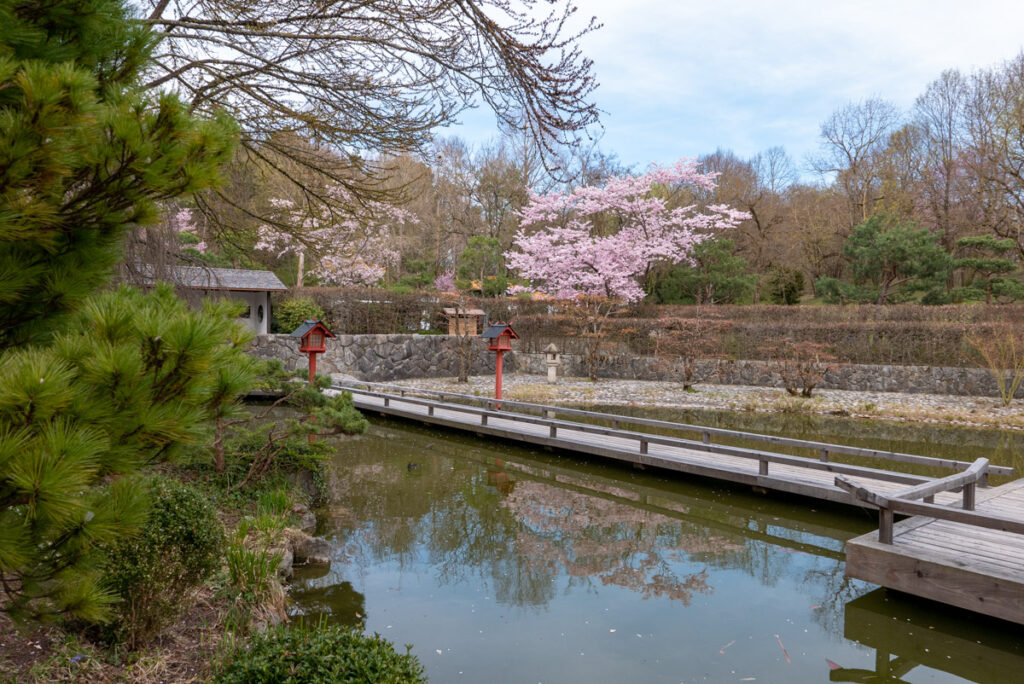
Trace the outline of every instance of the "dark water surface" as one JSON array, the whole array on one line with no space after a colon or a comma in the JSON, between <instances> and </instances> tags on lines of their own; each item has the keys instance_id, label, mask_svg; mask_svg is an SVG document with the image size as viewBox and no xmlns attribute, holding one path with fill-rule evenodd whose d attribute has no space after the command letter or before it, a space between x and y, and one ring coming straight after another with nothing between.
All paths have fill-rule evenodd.
<instances>
[{"instance_id":1,"label":"dark water surface","mask_svg":"<svg viewBox=\"0 0 1024 684\"><path fill-rule=\"evenodd\" d=\"M844 577L843 541L877 528L873 516L857 510L756 494L746 489L632 469L463 436L404 422L375 419L367 435L337 442L331 509L321 513L320 531L333 545L333 565L327 573L299 575L291 592L296 612L348 624L360 622L421 657L432 682L556 683L651 682L867 682L1024 681L1024 629L885 592ZM858 444L970 460L981 454L1012 465L1020 446L1018 436L989 431L951 431L882 426L872 436L867 425L845 420L795 424L751 423L750 414L670 414L653 417Z\"/></svg>"}]
</instances>

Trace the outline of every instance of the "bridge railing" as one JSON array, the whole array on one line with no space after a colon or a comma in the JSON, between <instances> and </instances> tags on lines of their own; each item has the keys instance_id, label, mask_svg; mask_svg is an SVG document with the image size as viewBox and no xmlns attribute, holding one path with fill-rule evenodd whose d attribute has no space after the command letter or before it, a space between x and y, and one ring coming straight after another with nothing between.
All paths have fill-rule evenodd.
<instances>
[{"instance_id":1,"label":"bridge railing","mask_svg":"<svg viewBox=\"0 0 1024 684\"><path fill-rule=\"evenodd\" d=\"M893 544L894 515L923 516L1003 531L1024 534L1024 520L976 512L976 489L991 467L987 458L979 458L963 472L921 484L887 495L876 492L841 475L836 475L835 484L859 500L879 508L879 543ZM960 509L947 505L936 505L933 498L937 493L962 490L962 503Z\"/></svg>"},{"instance_id":2,"label":"bridge railing","mask_svg":"<svg viewBox=\"0 0 1024 684\"><path fill-rule=\"evenodd\" d=\"M442 401L455 401L483 405L495 411L511 408L538 412L549 419L559 415L580 417L611 422L613 429L618 429L621 424L652 427L701 434L703 444L711 444L714 436L764 443L784 447L793 447L817 451L819 462L828 463L831 455L838 454L960 471L966 471L973 464L964 461L857 447L735 430L599 412L503 399L499 400L472 395L370 382L350 382L345 386L335 388L357 390L363 387L377 392L397 394L402 397L411 396L433 396ZM1013 476L1015 472L1012 467L1000 466L989 466L979 483L983 486L987 485L987 475Z\"/></svg>"},{"instance_id":3,"label":"bridge railing","mask_svg":"<svg viewBox=\"0 0 1024 684\"><path fill-rule=\"evenodd\" d=\"M396 396L389 393L358 389L348 386L333 386L338 390L352 391L363 397L373 397L381 399L384 408L390 407L393 400L404 404L425 407L427 417L435 417L435 409L470 414L478 417L480 427L488 427L490 418L546 426L550 432L544 438L534 437L531 441L538 441L550 446L559 446L558 440L567 431L633 440L637 441L637 462L644 463L644 457L651 455L650 445L660 445L726 455L759 462L759 476L769 476L769 464L775 464L852 475L905 484L918 484L930 482L932 478L906 473L900 473L835 462L823 462L781 453L697 441L582 423L472 406L464 404L457 404L410 396ZM601 446L592 444L589 449L592 453L600 452ZM794 484L792 490L796 493L808 493ZM647 458L653 464L655 459Z\"/></svg>"}]
</instances>

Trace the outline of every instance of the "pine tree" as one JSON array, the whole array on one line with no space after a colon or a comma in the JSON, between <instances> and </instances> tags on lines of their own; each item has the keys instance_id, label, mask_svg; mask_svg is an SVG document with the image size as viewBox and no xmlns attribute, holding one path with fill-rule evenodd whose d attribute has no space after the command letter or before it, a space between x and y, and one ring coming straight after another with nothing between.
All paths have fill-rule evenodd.
<instances>
[{"instance_id":1,"label":"pine tree","mask_svg":"<svg viewBox=\"0 0 1024 684\"><path fill-rule=\"evenodd\" d=\"M154 42L147 28L132 20L127 0L0 0L0 348L46 340L63 317L106 280L120 255L120 238L127 227L153 218L154 202L205 187L214 180L218 164L227 159L235 139L233 125L225 118L205 122L191 117L183 104L168 94L151 102L138 89L140 71L146 63Z\"/></svg>"},{"instance_id":2,"label":"pine tree","mask_svg":"<svg viewBox=\"0 0 1024 684\"><path fill-rule=\"evenodd\" d=\"M227 301L208 305L201 311L191 311L166 285L147 295L127 288L90 297L48 347L25 347L0 355L0 574L8 602L3 608L16 616L37 617L63 613L90 620L104 620L114 597L102 590L100 549L135 531L145 519L147 503L133 476L144 466L174 458L183 446L209 437L210 421L222 415L241 389L253 383L256 362L242 350L251 335L234 321L238 306Z\"/></svg>"},{"instance_id":3,"label":"pine tree","mask_svg":"<svg viewBox=\"0 0 1024 684\"><path fill-rule=\"evenodd\" d=\"M957 243L957 247L968 252L968 256L956 259L953 266L969 271L982 284L980 288L972 282L968 287L961 288L957 293L959 299L972 299L984 296L986 303L991 303L993 295L1018 299L1024 296L1024 285L1018 280L1009 276L1018 270L1018 265L1012 257L1017 245L1012 239L1002 239L992 235L978 235L960 239Z\"/></svg>"},{"instance_id":4,"label":"pine tree","mask_svg":"<svg viewBox=\"0 0 1024 684\"><path fill-rule=\"evenodd\" d=\"M227 303L192 312L166 288L147 295L126 289L94 295L109 278L125 230L154 216L154 203L213 183L218 165L231 151L234 129L229 120L198 121L171 95L149 100L138 92L137 81L154 41L131 17L128 0L0 0L0 591L0 608L16 617L71 616L92 620L106 619L113 598L100 583L100 550L138 529L146 515L146 502L133 477L141 466L173 457L176 449L203 436L207 421L229 410L238 388L251 379L252 363L240 349L247 337L233 321L236 311Z\"/></svg>"}]
</instances>

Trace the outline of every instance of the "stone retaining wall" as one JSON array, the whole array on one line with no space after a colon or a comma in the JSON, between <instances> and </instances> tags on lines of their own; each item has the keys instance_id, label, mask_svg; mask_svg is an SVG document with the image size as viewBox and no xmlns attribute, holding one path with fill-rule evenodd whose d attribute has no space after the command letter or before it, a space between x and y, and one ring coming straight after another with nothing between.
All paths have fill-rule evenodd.
<instances>
[{"instance_id":1,"label":"stone retaining wall","mask_svg":"<svg viewBox=\"0 0 1024 684\"><path fill-rule=\"evenodd\" d=\"M454 338L437 335L392 335L340 335L326 342L327 351L317 358L317 371L323 373L345 373L365 381L380 382L408 378L423 378L456 376L459 368ZM285 335L259 335L254 342L253 354L259 358L283 360L288 368L306 368L307 356L298 352L298 339ZM484 340L474 339L472 343L474 348L470 374L494 373L494 354L487 352ZM504 367L510 372L515 372L515 362L506 355Z\"/></svg>"},{"instance_id":2,"label":"stone retaining wall","mask_svg":"<svg viewBox=\"0 0 1024 684\"><path fill-rule=\"evenodd\" d=\"M342 335L327 341L327 352L318 357L318 370L324 373L344 373L366 381L379 382L410 378L454 377L458 371L458 358L455 347L456 339L447 335ZM827 373L818 388L828 389L980 396L999 396L994 380L985 369L975 368L844 364ZM695 382L705 383L780 387L779 378L761 361L698 360L695 369ZM616 359L601 370L600 377L623 379L678 381L683 374L674 362L648 357ZM298 352L298 340L285 335L261 335L255 340L253 352L258 358L279 358L291 368L305 368L306 356ZM505 371L547 375L544 354L513 352L504 356ZM471 374L494 374L494 358L482 340L473 340L474 347ZM586 376L581 363L569 355L564 355L561 373L571 376ZM1017 395L1024 396L1024 387Z\"/></svg>"},{"instance_id":3,"label":"stone retaining wall","mask_svg":"<svg viewBox=\"0 0 1024 684\"><path fill-rule=\"evenodd\" d=\"M863 391L916 393L999 397L995 379L983 368L880 365L842 364L825 374L818 388ZM694 381L701 383L781 387L780 378L762 361L698 360L695 364ZM645 380L678 381L684 376L678 365L670 361L649 357L635 357L610 362L598 373L599 377ZM547 374L544 354L516 354L516 361L521 372L535 374ZM562 357L564 374L571 376L586 376L584 365L568 354ZM1024 397L1024 386L1016 392L1018 397Z\"/></svg>"}]
</instances>

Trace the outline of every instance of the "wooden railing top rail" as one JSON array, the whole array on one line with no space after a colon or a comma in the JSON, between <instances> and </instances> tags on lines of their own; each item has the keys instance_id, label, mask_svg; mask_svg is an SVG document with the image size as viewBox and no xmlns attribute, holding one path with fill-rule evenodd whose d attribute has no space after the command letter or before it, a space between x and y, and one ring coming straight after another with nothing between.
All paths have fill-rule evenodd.
<instances>
[{"instance_id":1,"label":"wooden railing top rail","mask_svg":"<svg viewBox=\"0 0 1024 684\"><path fill-rule=\"evenodd\" d=\"M494 407L511 407L570 415L617 422L728 437L785 446L816 450L825 457L830 453L848 455L963 471L970 467L971 463L957 460L932 457L791 438L749 432L607 413L503 399L499 400L471 395L380 383L358 381L346 386L335 386L336 389L356 390L360 387L374 388L403 394L407 393L438 396L443 400L452 399L481 403ZM995 475L1012 476L1016 473L1012 467L1000 466L989 466L987 473Z\"/></svg>"},{"instance_id":2,"label":"wooden railing top rail","mask_svg":"<svg viewBox=\"0 0 1024 684\"><path fill-rule=\"evenodd\" d=\"M978 458L967 470L928 483L924 483L896 493L891 498L906 500L926 499L933 497L937 494L946 491L951 491L984 479L986 472L990 467L989 460L985 458Z\"/></svg>"},{"instance_id":3,"label":"wooden railing top rail","mask_svg":"<svg viewBox=\"0 0 1024 684\"><path fill-rule=\"evenodd\" d=\"M978 482L983 480L989 468L988 460L980 457L965 471L886 496L839 475L835 479L835 484L860 500L878 507L880 512L879 541L886 544L893 544L893 515L922 516L1002 531L1024 534L1024 519L1018 519L975 511L975 495ZM931 501L936 494L963 487L962 508L936 504ZM924 498L925 502L917 502L918 498Z\"/></svg>"}]
</instances>

